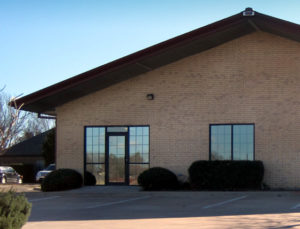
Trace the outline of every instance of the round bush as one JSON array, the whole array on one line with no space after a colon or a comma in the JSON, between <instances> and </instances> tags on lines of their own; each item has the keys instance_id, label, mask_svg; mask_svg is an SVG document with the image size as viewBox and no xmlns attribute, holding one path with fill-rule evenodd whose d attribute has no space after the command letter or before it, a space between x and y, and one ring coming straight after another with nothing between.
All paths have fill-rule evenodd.
<instances>
[{"instance_id":1,"label":"round bush","mask_svg":"<svg viewBox=\"0 0 300 229\"><path fill-rule=\"evenodd\" d=\"M91 173L87 171L86 171L84 175L84 185L88 186L92 186L96 185L96 180L95 176Z\"/></svg>"},{"instance_id":2,"label":"round bush","mask_svg":"<svg viewBox=\"0 0 300 229\"><path fill-rule=\"evenodd\" d=\"M167 169L159 167L153 167L141 173L138 178L138 184L145 190L170 190L177 189L179 185L177 177L174 173Z\"/></svg>"},{"instance_id":3,"label":"round bush","mask_svg":"<svg viewBox=\"0 0 300 229\"><path fill-rule=\"evenodd\" d=\"M41 190L45 192L50 191L59 191L73 189L81 187L83 183L83 179L81 175L81 174L74 170L70 169L59 169L50 173L46 176L42 182L41 186Z\"/></svg>"},{"instance_id":4,"label":"round bush","mask_svg":"<svg viewBox=\"0 0 300 229\"><path fill-rule=\"evenodd\" d=\"M4 192L0 191L0 229L21 229L22 227L26 222L31 212L31 203L29 203L26 197L22 194L15 193L14 191Z\"/></svg>"}]
</instances>

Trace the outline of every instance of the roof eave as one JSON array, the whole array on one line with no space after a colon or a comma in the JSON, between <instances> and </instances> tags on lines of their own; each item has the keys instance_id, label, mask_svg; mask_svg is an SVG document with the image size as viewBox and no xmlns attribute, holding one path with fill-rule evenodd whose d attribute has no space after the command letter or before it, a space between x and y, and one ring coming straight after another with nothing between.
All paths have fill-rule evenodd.
<instances>
[{"instance_id":1,"label":"roof eave","mask_svg":"<svg viewBox=\"0 0 300 229\"><path fill-rule=\"evenodd\" d=\"M252 32L260 30L268 32L294 40L300 41L300 26L296 24L289 22L256 12L254 16L246 17L240 13L203 27L184 34L160 43L119 59L68 79L23 97L16 100L18 105L23 104L22 109L39 113L55 115L55 108L60 105L77 98L130 78L147 72L164 65L194 54L203 51Z\"/></svg>"}]
</instances>

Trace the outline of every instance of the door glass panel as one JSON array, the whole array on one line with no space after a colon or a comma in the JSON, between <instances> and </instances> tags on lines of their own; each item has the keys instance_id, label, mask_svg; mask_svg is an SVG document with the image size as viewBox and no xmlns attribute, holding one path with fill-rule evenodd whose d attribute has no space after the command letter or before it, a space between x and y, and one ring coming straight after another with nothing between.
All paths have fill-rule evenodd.
<instances>
[{"instance_id":1,"label":"door glass panel","mask_svg":"<svg viewBox=\"0 0 300 229\"><path fill-rule=\"evenodd\" d=\"M125 136L109 136L109 182L112 183L124 183L125 181Z\"/></svg>"}]
</instances>

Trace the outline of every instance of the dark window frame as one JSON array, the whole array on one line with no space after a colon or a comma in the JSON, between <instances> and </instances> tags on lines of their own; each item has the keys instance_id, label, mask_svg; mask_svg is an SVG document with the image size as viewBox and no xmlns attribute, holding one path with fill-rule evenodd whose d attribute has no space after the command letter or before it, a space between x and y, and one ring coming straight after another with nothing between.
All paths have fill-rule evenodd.
<instances>
[{"instance_id":1,"label":"dark window frame","mask_svg":"<svg viewBox=\"0 0 300 229\"><path fill-rule=\"evenodd\" d=\"M105 183L108 185L122 185L123 183L114 182L110 182L109 179L109 166L110 168L109 160L107 160L109 157L109 137L112 136L123 136L125 137L125 158L124 156L125 162L125 174L124 172L125 179L124 183L127 184L129 183L129 162L128 164L129 156L129 145L127 144L126 143L128 140L129 136L128 131L126 132L107 132L107 128L104 129L106 129L105 136Z\"/></svg>"},{"instance_id":2,"label":"dark window frame","mask_svg":"<svg viewBox=\"0 0 300 229\"><path fill-rule=\"evenodd\" d=\"M211 149L211 127L214 126L231 126L231 159L229 160L234 160L233 157L233 142L234 144L233 132L234 126L245 125L252 125L253 127L253 161L255 161L255 123L218 123L216 124L209 124L209 158L210 162L212 160Z\"/></svg>"},{"instance_id":3,"label":"dark window frame","mask_svg":"<svg viewBox=\"0 0 300 229\"><path fill-rule=\"evenodd\" d=\"M118 134L122 135L123 134L127 134L128 136L128 162L127 161L128 166L128 170L127 170L125 175L128 177L130 176L130 165L133 164L145 164L150 166L151 163L150 158L150 151L151 153L150 144L150 134L151 136L150 129L150 125L146 125L145 124L141 125L87 125L83 126L84 135L83 154L84 168L84 172L88 171L86 170L87 164L101 164L105 165L105 171L107 171L107 167L106 152L105 153L105 161L102 163L93 163L87 162L87 158L86 147L87 143L86 142L87 138L87 134L86 129L89 128L104 128L105 130L105 152L106 150L106 140L109 133ZM130 127L148 127L149 129L149 145L148 162L140 162L142 163L136 162L130 162L130 151L129 153L130 145ZM126 127L128 128L127 132L108 132L107 129L109 127ZM105 182L104 185L109 185L111 185L106 178L105 178ZM128 180L127 179L125 185L130 185L130 181ZM108 175L105 172L105 177ZM103 186L103 185L99 185L99 186Z\"/></svg>"}]
</instances>

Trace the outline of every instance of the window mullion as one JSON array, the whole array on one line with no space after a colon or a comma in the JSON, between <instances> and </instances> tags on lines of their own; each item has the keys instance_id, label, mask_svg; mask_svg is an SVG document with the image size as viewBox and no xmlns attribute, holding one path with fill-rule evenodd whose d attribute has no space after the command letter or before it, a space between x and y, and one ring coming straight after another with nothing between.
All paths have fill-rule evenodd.
<instances>
[{"instance_id":1,"label":"window mullion","mask_svg":"<svg viewBox=\"0 0 300 229\"><path fill-rule=\"evenodd\" d=\"M234 142L233 135L233 125L231 125L231 160L233 160L233 140Z\"/></svg>"}]
</instances>

